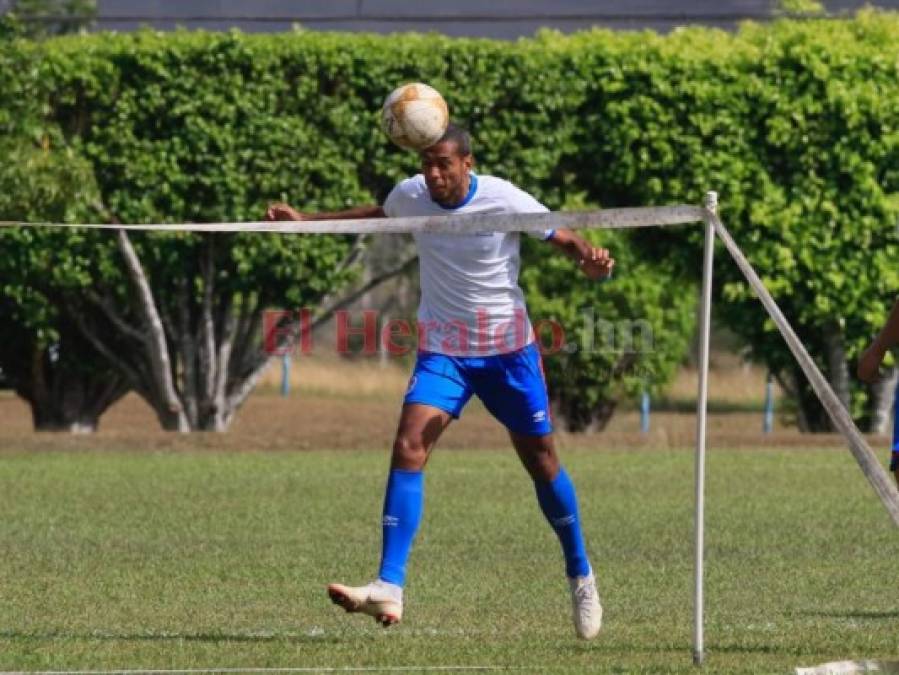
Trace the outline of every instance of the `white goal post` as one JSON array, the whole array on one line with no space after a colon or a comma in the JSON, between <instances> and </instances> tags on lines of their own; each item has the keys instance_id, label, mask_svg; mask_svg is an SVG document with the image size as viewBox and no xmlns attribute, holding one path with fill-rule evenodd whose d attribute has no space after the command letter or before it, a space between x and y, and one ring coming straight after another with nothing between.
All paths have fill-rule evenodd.
<instances>
[{"instance_id":1,"label":"white goal post","mask_svg":"<svg viewBox=\"0 0 899 675\"><path fill-rule=\"evenodd\" d=\"M899 527L899 492L811 357L761 280L718 216L716 192L707 192L704 206L681 205L658 207L621 208L592 211L492 215L472 214L420 217L290 222L205 223L177 224L71 224L0 221L0 227L56 227L148 231L152 230L230 233L253 232L292 234L356 234L434 232L448 233L528 231L543 231L554 228L583 229L617 229L693 223L704 223L705 231L699 326L700 343L695 464L695 551L693 660L696 665L702 664L704 653L703 615L704 497L708 372L714 242L717 236L728 251L776 325L837 429L843 434L854 457L895 524Z\"/></svg>"}]
</instances>

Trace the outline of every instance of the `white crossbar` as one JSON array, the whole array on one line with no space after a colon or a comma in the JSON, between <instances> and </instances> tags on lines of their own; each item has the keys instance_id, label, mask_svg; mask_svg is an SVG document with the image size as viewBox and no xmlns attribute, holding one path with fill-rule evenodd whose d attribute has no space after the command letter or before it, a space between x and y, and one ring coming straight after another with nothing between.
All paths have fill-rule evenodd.
<instances>
[{"instance_id":1,"label":"white crossbar","mask_svg":"<svg viewBox=\"0 0 899 675\"><path fill-rule=\"evenodd\" d=\"M584 211L505 214L468 214L420 217L274 222L158 224L67 224L44 222L32 222L0 221L0 226L64 227L99 229L150 230L207 232L260 232L290 234L356 234L385 233L392 234L422 232L459 234L479 231L502 232L514 231L537 232L555 228L580 229L611 229L683 224L703 221L704 208L688 205L624 208Z\"/></svg>"}]
</instances>

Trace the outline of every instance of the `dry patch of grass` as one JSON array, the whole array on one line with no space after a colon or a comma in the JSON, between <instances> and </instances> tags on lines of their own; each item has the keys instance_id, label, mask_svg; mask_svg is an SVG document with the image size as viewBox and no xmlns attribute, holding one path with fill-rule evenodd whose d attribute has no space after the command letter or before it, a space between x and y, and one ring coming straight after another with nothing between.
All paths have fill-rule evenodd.
<instances>
[{"instance_id":1,"label":"dry patch of grass","mask_svg":"<svg viewBox=\"0 0 899 675\"><path fill-rule=\"evenodd\" d=\"M382 365L376 357L367 358L344 359L334 355L317 355L292 358L289 374L290 390L301 396L310 395L353 399L366 398L401 397L407 386L412 365L391 359ZM283 377L281 364L277 363L267 371L260 381L258 392L263 393L280 392Z\"/></svg>"},{"instance_id":2,"label":"dry patch of grass","mask_svg":"<svg viewBox=\"0 0 899 675\"><path fill-rule=\"evenodd\" d=\"M104 415L98 433L85 436L33 432L29 407L10 392L0 392L0 449L117 449L166 450L218 449L238 451L341 449L372 449L387 452L391 446L411 365L393 360L382 367L376 359L347 360L326 354L292 360L290 396L280 396L281 365L276 363L240 411L228 433L178 434L162 431L151 408L135 394L127 396ZM801 435L776 415L773 434L762 434L762 404L766 374L762 369L717 356L710 375L709 447L843 447L843 438L835 434ZM698 373L684 368L663 396L654 401L649 433L640 433L640 415L635 401L624 401L604 432L571 434L557 428L556 440L560 449L583 448L602 450L618 448L676 448L694 445L696 432L695 402ZM508 435L475 398L463 412L461 420L452 424L439 442L439 449L509 448ZM874 448L887 448L888 438L870 437ZM783 397L777 392L778 408Z\"/></svg>"},{"instance_id":3,"label":"dry patch of grass","mask_svg":"<svg viewBox=\"0 0 899 675\"><path fill-rule=\"evenodd\" d=\"M709 374L709 400L711 405L721 408L735 408L742 409L761 408L764 402L767 370L754 364L728 360L723 363L712 363ZM698 371L693 368L682 368L662 396L663 401L673 404L686 405L695 404L698 387ZM775 382L774 389L775 405L783 401L783 392Z\"/></svg>"},{"instance_id":4,"label":"dry patch of grass","mask_svg":"<svg viewBox=\"0 0 899 675\"><path fill-rule=\"evenodd\" d=\"M297 394L354 399L367 398L384 399L401 397L407 386L412 363L391 358L382 364L377 357L346 359L330 354L316 354L292 359L289 374L290 389ZM722 408L748 409L761 407L764 401L766 374L764 368L722 355L715 355L709 375L709 397L712 404ZM688 367L680 370L660 398L659 404L674 404L685 407L695 403L698 384L698 371ZM257 390L261 393L276 393L280 391L283 374L280 363L275 363L263 377ZM775 400L782 400L783 394L775 384ZM623 408L635 405L633 401L624 401Z\"/></svg>"}]
</instances>

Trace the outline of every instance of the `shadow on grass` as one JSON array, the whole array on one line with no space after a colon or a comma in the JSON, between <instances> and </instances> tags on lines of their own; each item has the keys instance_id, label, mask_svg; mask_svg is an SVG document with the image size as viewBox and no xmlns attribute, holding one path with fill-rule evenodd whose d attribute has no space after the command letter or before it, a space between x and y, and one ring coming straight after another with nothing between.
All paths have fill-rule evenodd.
<instances>
[{"instance_id":1,"label":"shadow on grass","mask_svg":"<svg viewBox=\"0 0 899 675\"><path fill-rule=\"evenodd\" d=\"M641 644L608 644L598 640L594 642L580 642L569 645L557 645L558 650L565 650L573 653L596 652L615 654L632 655L642 653L666 653L674 655L681 654L688 660L692 658L692 648L684 643L651 645ZM710 653L714 652L725 653L783 653L785 648L781 645L748 645L726 644L706 644L705 651Z\"/></svg>"},{"instance_id":2,"label":"shadow on grass","mask_svg":"<svg viewBox=\"0 0 899 675\"><path fill-rule=\"evenodd\" d=\"M692 657L692 648L685 643L649 645L645 644L624 643L608 644L598 640L594 642L580 642L570 645L559 645L556 649L575 653L598 652L609 654L620 654L630 656L641 653L649 654L654 653L665 653L675 655L683 655L688 662ZM808 656L806 646L789 646L781 644L756 644L752 645L733 643L714 643L705 644L704 650L706 654L768 654L782 656Z\"/></svg>"},{"instance_id":3,"label":"shadow on grass","mask_svg":"<svg viewBox=\"0 0 899 675\"><path fill-rule=\"evenodd\" d=\"M881 611L859 610L833 611L809 611L797 612L798 615L830 618L853 619L869 619L873 620L884 619L894 619L899 618L899 609L895 610Z\"/></svg>"},{"instance_id":4,"label":"shadow on grass","mask_svg":"<svg viewBox=\"0 0 899 675\"><path fill-rule=\"evenodd\" d=\"M330 643L337 644L345 641L342 637L334 636L326 636L322 634L247 634L201 633L188 634L176 633L143 634L111 633L82 633L57 631L35 632L0 631L0 639L37 640L131 641L161 641L179 641L205 643L272 643L281 642L295 644L317 644Z\"/></svg>"}]
</instances>

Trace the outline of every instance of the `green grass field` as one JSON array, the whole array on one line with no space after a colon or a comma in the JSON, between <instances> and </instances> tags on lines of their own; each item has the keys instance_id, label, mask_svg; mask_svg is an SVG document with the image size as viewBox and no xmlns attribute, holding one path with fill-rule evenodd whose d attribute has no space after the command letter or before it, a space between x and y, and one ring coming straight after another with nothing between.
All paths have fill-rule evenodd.
<instances>
[{"instance_id":1,"label":"green grass field","mask_svg":"<svg viewBox=\"0 0 899 675\"><path fill-rule=\"evenodd\" d=\"M376 570L385 455L377 452L238 453L53 452L0 454L0 670L247 668L497 666L532 672L691 672L692 570L692 454L688 451L567 452L564 459L578 486L587 538L599 576L606 614L601 638L587 644L573 636L560 550L537 508L530 483L510 452L437 451L429 467L425 521L411 562L404 624L385 631L368 618L347 615L330 604L323 589L328 581L367 582ZM850 657L899 658L899 537L845 450L715 451L709 456L707 503L707 672L790 672L794 667Z\"/></svg>"}]
</instances>

